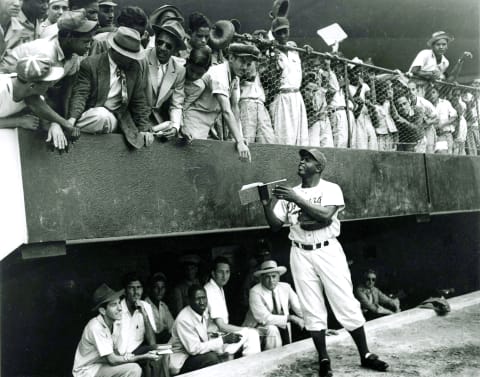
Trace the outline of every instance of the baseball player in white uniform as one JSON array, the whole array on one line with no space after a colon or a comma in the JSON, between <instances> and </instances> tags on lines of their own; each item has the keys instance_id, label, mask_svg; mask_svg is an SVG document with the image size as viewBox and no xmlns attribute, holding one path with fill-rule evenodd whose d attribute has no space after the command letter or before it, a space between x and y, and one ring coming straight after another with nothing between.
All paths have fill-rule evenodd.
<instances>
[{"instance_id":1,"label":"baseball player in white uniform","mask_svg":"<svg viewBox=\"0 0 480 377\"><path fill-rule=\"evenodd\" d=\"M300 149L300 160L298 173L303 183L295 187L277 186L273 189L273 199L264 192L260 192L266 218L273 231L279 230L283 224L290 224L289 238L292 242L290 260L293 277L304 315L306 329L310 332L319 355L319 376L333 376L326 347L325 334L327 327L327 311L323 294L324 292L337 319L345 329L349 331L359 351L362 366L373 370L384 371L388 368L388 364L379 359L377 355L369 352L364 329L365 320L359 303L354 297L350 273L345 255L341 245L336 238L340 233L340 222L337 215L344 207L343 193L338 185L322 179L321 175L326 165L326 158L318 149Z\"/></svg>"}]
</instances>

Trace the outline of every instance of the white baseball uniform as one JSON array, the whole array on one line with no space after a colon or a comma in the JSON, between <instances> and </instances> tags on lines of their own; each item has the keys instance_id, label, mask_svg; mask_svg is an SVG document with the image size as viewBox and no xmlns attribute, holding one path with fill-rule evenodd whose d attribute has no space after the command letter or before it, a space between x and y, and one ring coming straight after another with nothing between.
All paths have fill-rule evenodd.
<instances>
[{"instance_id":1,"label":"white baseball uniform","mask_svg":"<svg viewBox=\"0 0 480 377\"><path fill-rule=\"evenodd\" d=\"M341 245L336 238L340 233L340 222L337 215L344 207L343 194L340 187L336 184L321 179L316 187L304 188L299 185L293 188L300 196L306 199L311 203L323 206L336 206L340 209L332 216L332 223L328 226L319 230L307 231L302 229L298 220L301 210L295 203L279 199L274 208L274 213L278 219L291 225L289 237L292 241L290 261L293 277L304 315L306 329L310 331L318 331L327 329L327 311L323 294L325 292L336 318L345 329L352 331L364 325L365 321L361 309L360 304L353 295L353 288L347 261Z\"/></svg>"}]
</instances>

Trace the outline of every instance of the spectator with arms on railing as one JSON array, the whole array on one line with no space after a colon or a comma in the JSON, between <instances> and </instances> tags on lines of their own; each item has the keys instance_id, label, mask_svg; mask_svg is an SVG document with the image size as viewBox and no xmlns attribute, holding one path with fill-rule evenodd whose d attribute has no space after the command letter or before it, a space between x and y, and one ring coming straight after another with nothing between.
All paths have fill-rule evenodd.
<instances>
[{"instance_id":1,"label":"spectator with arms on railing","mask_svg":"<svg viewBox=\"0 0 480 377\"><path fill-rule=\"evenodd\" d=\"M447 76L446 72L449 66L449 61L445 56L449 43L454 40L454 37L443 31L438 31L433 33L427 44L430 49L426 49L419 52L410 66L409 72L416 76L425 80L433 81L436 80L444 80ZM448 75L448 81L454 81L459 74L465 58L468 57L472 57L472 53L465 51ZM420 81L417 88L420 94L423 96L426 83Z\"/></svg>"},{"instance_id":2,"label":"spectator with arms on railing","mask_svg":"<svg viewBox=\"0 0 480 377\"><path fill-rule=\"evenodd\" d=\"M70 101L69 116L69 122L87 133L111 133L120 128L129 143L136 148L152 145L154 139L152 128L153 124L148 119L150 112L145 95L145 83L138 63L145 55L140 40L140 34L135 30L121 26L109 39L110 47L108 52L88 57L82 61Z\"/></svg>"},{"instance_id":3,"label":"spectator with arms on railing","mask_svg":"<svg viewBox=\"0 0 480 377\"><path fill-rule=\"evenodd\" d=\"M32 96L42 96L53 83L64 75L64 69L60 67L54 67L52 61L46 57L38 56L33 56L20 59L17 63L16 68L16 75L0 74L0 128L12 128L19 127L33 130L39 127L39 117L32 115L28 112L29 108L27 104L24 100Z\"/></svg>"},{"instance_id":4,"label":"spectator with arms on railing","mask_svg":"<svg viewBox=\"0 0 480 377\"><path fill-rule=\"evenodd\" d=\"M467 106L466 118L467 122L466 154L470 155L478 155L480 152L480 144L479 121L478 113L480 109L480 92L478 89L480 89L480 79L475 79L472 84L473 87L477 88L477 90L472 91L473 93L465 92L462 98Z\"/></svg>"},{"instance_id":5,"label":"spectator with arms on railing","mask_svg":"<svg viewBox=\"0 0 480 377\"><path fill-rule=\"evenodd\" d=\"M455 124L455 130L453 134L453 155L465 155L465 145L467 134L467 123L465 117L467 106L463 101L461 97L461 89L453 87L449 93L449 99L458 116L457 120Z\"/></svg>"},{"instance_id":6,"label":"spectator with arms on railing","mask_svg":"<svg viewBox=\"0 0 480 377\"><path fill-rule=\"evenodd\" d=\"M395 100L395 105L392 109L392 116L397 126L399 138L398 140L397 151L407 151L412 152L425 153L426 149L426 138L423 123L424 113L422 108L416 106L412 106L408 95L401 93Z\"/></svg>"},{"instance_id":7,"label":"spectator with arms on railing","mask_svg":"<svg viewBox=\"0 0 480 377\"><path fill-rule=\"evenodd\" d=\"M182 133L189 139L207 139L209 131L214 125L216 118L221 114L229 129L236 143L236 148L242 161L251 161L250 151L243 138L240 122L238 104L240 93L239 78L243 77L248 68L259 56L259 50L255 46L238 43L232 43L229 47L228 60L224 62L210 67L208 71L202 78L205 88L188 106L183 112L183 120Z\"/></svg>"}]
</instances>

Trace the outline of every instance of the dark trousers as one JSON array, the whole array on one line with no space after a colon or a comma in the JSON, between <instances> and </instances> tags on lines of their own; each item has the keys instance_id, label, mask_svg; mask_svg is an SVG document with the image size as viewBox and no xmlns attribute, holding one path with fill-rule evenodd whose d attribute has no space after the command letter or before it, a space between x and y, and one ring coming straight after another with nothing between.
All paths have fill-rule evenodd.
<instances>
[{"instance_id":1,"label":"dark trousers","mask_svg":"<svg viewBox=\"0 0 480 377\"><path fill-rule=\"evenodd\" d=\"M193 355L188 357L180 371L180 374L186 373L206 367L220 363L218 356L215 352L212 351L207 353L198 355Z\"/></svg>"}]
</instances>

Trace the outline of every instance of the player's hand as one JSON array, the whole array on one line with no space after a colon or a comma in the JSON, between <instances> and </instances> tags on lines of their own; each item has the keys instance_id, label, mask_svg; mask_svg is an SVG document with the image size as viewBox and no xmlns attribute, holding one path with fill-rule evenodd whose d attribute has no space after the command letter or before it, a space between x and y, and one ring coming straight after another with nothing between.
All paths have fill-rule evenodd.
<instances>
[{"instance_id":1,"label":"player's hand","mask_svg":"<svg viewBox=\"0 0 480 377\"><path fill-rule=\"evenodd\" d=\"M295 315L289 315L288 318L289 321L295 324L301 329L303 329L305 326L304 320L301 318Z\"/></svg>"},{"instance_id":2,"label":"player's hand","mask_svg":"<svg viewBox=\"0 0 480 377\"><path fill-rule=\"evenodd\" d=\"M239 157L241 161L248 162L246 161L251 162L251 155L248 147L244 141L242 140L238 142L237 142L236 146L240 157Z\"/></svg>"},{"instance_id":3,"label":"player's hand","mask_svg":"<svg viewBox=\"0 0 480 377\"><path fill-rule=\"evenodd\" d=\"M52 123L48 131L48 133L46 141L47 143L51 142L55 148L61 151L65 150L68 146L68 142L62 129L60 125L56 123Z\"/></svg>"},{"instance_id":4,"label":"player's hand","mask_svg":"<svg viewBox=\"0 0 480 377\"><path fill-rule=\"evenodd\" d=\"M466 58L472 59L473 58L473 54L471 52L467 51L465 51L460 59L462 59L462 60Z\"/></svg>"},{"instance_id":5,"label":"player's hand","mask_svg":"<svg viewBox=\"0 0 480 377\"><path fill-rule=\"evenodd\" d=\"M18 127L30 130L35 130L39 127L40 123L40 122L39 118L33 115L28 114L19 118L18 123Z\"/></svg>"},{"instance_id":6,"label":"player's hand","mask_svg":"<svg viewBox=\"0 0 480 377\"><path fill-rule=\"evenodd\" d=\"M272 192L275 197L279 199L285 200L291 202L296 202L299 198L296 192L290 187L278 185L277 185L273 188Z\"/></svg>"}]
</instances>

